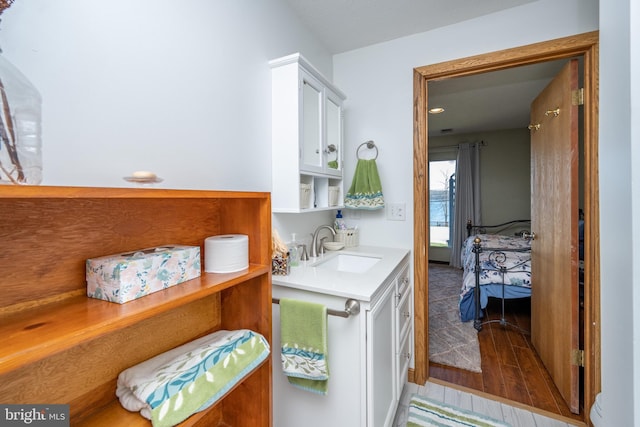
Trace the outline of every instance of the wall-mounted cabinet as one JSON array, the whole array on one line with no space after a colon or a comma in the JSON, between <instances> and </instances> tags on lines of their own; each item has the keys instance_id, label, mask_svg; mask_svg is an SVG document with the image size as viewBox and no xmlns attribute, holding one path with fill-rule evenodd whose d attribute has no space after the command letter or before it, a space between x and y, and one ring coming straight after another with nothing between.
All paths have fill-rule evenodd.
<instances>
[{"instance_id":1,"label":"wall-mounted cabinet","mask_svg":"<svg viewBox=\"0 0 640 427\"><path fill-rule=\"evenodd\" d=\"M270 61L272 69L272 206L274 212L300 212L338 208L342 206L343 194L342 174L343 170L343 108L344 94L334 86L306 60L299 53ZM331 196L337 192L337 196Z\"/></svg>"}]
</instances>

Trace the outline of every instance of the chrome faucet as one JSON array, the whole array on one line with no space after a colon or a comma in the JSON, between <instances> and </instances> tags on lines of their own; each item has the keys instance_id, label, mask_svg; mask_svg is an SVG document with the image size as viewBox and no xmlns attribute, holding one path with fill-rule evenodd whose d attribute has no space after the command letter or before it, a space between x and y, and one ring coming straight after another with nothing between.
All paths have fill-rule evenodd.
<instances>
[{"instance_id":1,"label":"chrome faucet","mask_svg":"<svg viewBox=\"0 0 640 427\"><path fill-rule=\"evenodd\" d=\"M335 237L336 233L333 227L329 225L320 225L315 231L312 236L311 249L311 257L314 258L318 256L319 245L318 238L319 232L324 229L326 229L330 230L333 236Z\"/></svg>"},{"instance_id":2,"label":"chrome faucet","mask_svg":"<svg viewBox=\"0 0 640 427\"><path fill-rule=\"evenodd\" d=\"M308 261L309 259L308 252L307 254L306 244L300 244L298 247L298 249L302 251L301 254L300 260L303 261Z\"/></svg>"}]
</instances>

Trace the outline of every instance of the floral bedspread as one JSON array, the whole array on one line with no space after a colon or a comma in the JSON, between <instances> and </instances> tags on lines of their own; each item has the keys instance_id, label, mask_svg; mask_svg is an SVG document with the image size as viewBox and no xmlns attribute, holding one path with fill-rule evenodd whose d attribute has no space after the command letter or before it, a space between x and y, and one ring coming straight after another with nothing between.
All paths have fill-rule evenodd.
<instances>
[{"instance_id":1,"label":"floral bedspread","mask_svg":"<svg viewBox=\"0 0 640 427\"><path fill-rule=\"evenodd\" d=\"M464 271L461 298L475 287L475 253L473 253L473 242L476 237L480 238L482 250L480 254L480 284L505 284L531 288L531 264L530 241L526 240L521 237L503 235L479 234L467 238L464 243L461 255Z\"/></svg>"}]
</instances>

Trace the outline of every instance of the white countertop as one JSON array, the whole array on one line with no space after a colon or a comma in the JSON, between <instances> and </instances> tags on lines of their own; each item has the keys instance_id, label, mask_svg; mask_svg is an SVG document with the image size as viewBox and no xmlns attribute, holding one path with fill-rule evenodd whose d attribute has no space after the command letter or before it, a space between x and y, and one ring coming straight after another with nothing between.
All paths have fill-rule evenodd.
<instances>
[{"instance_id":1,"label":"white countertop","mask_svg":"<svg viewBox=\"0 0 640 427\"><path fill-rule=\"evenodd\" d=\"M280 286L349 298L353 298L362 301L371 301L379 288L409 254L407 249L368 246L359 246L352 248L347 248L337 251L328 251L316 258L311 258L307 261L301 261L299 266L290 268L290 274L286 276L272 275L272 284ZM378 262L366 271L362 273L355 273L328 269L317 265L339 255L340 254L354 254L362 256L381 258Z\"/></svg>"}]
</instances>

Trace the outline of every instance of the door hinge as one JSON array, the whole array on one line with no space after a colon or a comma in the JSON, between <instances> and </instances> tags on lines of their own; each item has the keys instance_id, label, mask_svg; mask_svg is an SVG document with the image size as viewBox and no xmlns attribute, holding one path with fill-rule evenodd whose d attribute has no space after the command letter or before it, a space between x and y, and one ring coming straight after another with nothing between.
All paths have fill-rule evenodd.
<instances>
[{"instance_id":1,"label":"door hinge","mask_svg":"<svg viewBox=\"0 0 640 427\"><path fill-rule=\"evenodd\" d=\"M581 367L584 367L584 350L575 349L573 350L572 351L571 359L571 364L574 365Z\"/></svg>"},{"instance_id":2,"label":"door hinge","mask_svg":"<svg viewBox=\"0 0 640 427\"><path fill-rule=\"evenodd\" d=\"M572 105L578 106L580 105L584 105L584 88L580 88L572 92Z\"/></svg>"}]
</instances>

